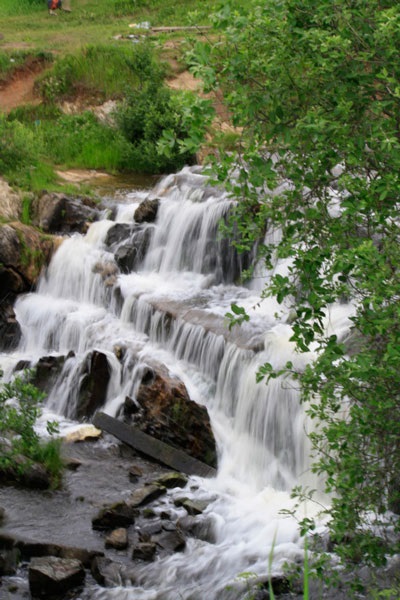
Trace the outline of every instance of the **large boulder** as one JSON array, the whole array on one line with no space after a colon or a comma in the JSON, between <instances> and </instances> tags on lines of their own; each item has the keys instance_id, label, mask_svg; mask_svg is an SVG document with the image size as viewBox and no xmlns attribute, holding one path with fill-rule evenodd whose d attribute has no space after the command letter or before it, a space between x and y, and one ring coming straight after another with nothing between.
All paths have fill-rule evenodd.
<instances>
[{"instance_id":1,"label":"large boulder","mask_svg":"<svg viewBox=\"0 0 400 600\"><path fill-rule=\"evenodd\" d=\"M109 229L105 240L105 244L114 254L115 260L120 270L125 273L130 272L138 267L145 257L150 241L153 227L146 224L142 225L132 225L121 223L117 223Z\"/></svg>"},{"instance_id":2,"label":"large boulder","mask_svg":"<svg viewBox=\"0 0 400 600\"><path fill-rule=\"evenodd\" d=\"M42 557L32 559L29 568L29 584L31 593L33 597L48 598L52 596L65 594L75 587L79 586L84 582L85 576L85 571L81 562L76 559L65 559L52 556Z\"/></svg>"},{"instance_id":3,"label":"large boulder","mask_svg":"<svg viewBox=\"0 0 400 600\"><path fill-rule=\"evenodd\" d=\"M154 222L157 216L159 205L160 200L157 198L152 199L145 199L139 206L135 211L134 218L136 223L150 222Z\"/></svg>"},{"instance_id":4,"label":"large boulder","mask_svg":"<svg viewBox=\"0 0 400 600\"><path fill-rule=\"evenodd\" d=\"M61 355L59 356L53 356L53 355L41 357L35 367L35 373L33 382L37 388L44 392L49 393L61 373L63 367L66 359L66 357Z\"/></svg>"},{"instance_id":5,"label":"large boulder","mask_svg":"<svg viewBox=\"0 0 400 600\"><path fill-rule=\"evenodd\" d=\"M13 305L18 294L26 292L34 288L43 269L49 262L53 249L53 242L32 227L17 222L0 225L0 350L8 350L13 348L18 344L21 334L19 326L16 320Z\"/></svg>"},{"instance_id":6,"label":"large boulder","mask_svg":"<svg viewBox=\"0 0 400 600\"><path fill-rule=\"evenodd\" d=\"M94 201L86 198L81 198L73 199L61 193L49 193L45 192L42 196L34 200L32 210L34 223L40 227L43 231L51 233L66 233L77 232L84 233L88 230L88 225L99 218L99 212Z\"/></svg>"},{"instance_id":7,"label":"large boulder","mask_svg":"<svg viewBox=\"0 0 400 600\"><path fill-rule=\"evenodd\" d=\"M110 378L110 369L107 358L105 354L95 350L88 355L85 365L79 393L79 399L76 413L73 417L81 420L92 416L105 402L107 393L107 389Z\"/></svg>"},{"instance_id":8,"label":"large boulder","mask_svg":"<svg viewBox=\"0 0 400 600\"><path fill-rule=\"evenodd\" d=\"M182 381L168 373L167 369L157 366L146 370L143 375L136 399L141 409L131 416L132 421L136 427L149 434L176 448L181 448L195 458L211 466L216 466L217 459L215 439L211 428L209 416L206 408L191 400L185 386Z\"/></svg>"}]
</instances>

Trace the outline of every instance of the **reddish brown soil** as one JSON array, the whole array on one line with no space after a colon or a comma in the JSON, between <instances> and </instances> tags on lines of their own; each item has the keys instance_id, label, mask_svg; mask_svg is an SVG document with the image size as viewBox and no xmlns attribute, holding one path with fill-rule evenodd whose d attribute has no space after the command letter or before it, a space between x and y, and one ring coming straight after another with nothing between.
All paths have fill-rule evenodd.
<instances>
[{"instance_id":1,"label":"reddish brown soil","mask_svg":"<svg viewBox=\"0 0 400 600\"><path fill-rule=\"evenodd\" d=\"M39 103L40 99L35 95L34 86L35 81L39 73L43 71L46 67L47 63L40 61L33 61L27 63L24 67L16 71L10 80L4 83L0 87L0 111L7 113L14 108L27 103Z\"/></svg>"}]
</instances>

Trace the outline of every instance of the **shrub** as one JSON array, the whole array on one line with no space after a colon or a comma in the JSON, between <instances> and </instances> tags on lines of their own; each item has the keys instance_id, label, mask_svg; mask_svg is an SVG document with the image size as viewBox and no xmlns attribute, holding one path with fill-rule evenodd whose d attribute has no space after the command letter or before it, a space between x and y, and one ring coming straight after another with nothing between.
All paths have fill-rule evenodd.
<instances>
[{"instance_id":1,"label":"shrub","mask_svg":"<svg viewBox=\"0 0 400 600\"><path fill-rule=\"evenodd\" d=\"M184 164L193 163L195 159L193 152L183 150L175 143L168 155L160 152L158 146L166 131L173 132L175 140L183 140L190 134L185 124L183 106L179 97L167 88L152 82L137 91L132 91L117 113L116 120L122 132L131 145L130 151L126 157L126 167L132 170L153 173L161 173L181 168Z\"/></svg>"},{"instance_id":2,"label":"shrub","mask_svg":"<svg viewBox=\"0 0 400 600\"><path fill-rule=\"evenodd\" d=\"M31 462L38 462L44 465L52 478L53 485L58 485L61 476L62 464L60 454L60 441L52 439L48 442L43 442L35 430L34 425L41 412L39 406L44 396L28 379L29 374L25 372L24 376L15 378L11 383L4 383L0 391L0 469L15 473L20 480ZM47 430L51 435L57 432L57 424L53 422L47 422Z\"/></svg>"}]
</instances>

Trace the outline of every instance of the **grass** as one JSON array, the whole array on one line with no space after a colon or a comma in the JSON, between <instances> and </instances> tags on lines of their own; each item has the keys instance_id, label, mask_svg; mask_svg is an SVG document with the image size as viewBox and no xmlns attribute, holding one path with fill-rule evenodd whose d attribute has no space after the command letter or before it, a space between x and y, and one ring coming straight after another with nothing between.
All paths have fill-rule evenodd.
<instances>
[{"instance_id":1,"label":"grass","mask_svg":"<svg viewBox=\"0 0 400 600\"><path fill-rule=\"evenodd\" d=\"M2 0L0 4L0 28L3 38L0 42L0 49L14 48L38 50L51 48L56 52L69 52L83 45L112 42L114 36L120 35L125 36L132 33L129 24L147 21L154 26L209 24L209 15L220 2L213 0L204 0L200 3L196 0L178 0L172 3L161 0L71 0L72 13L59 12L57 17L49 17L44 0ZM237 5L245 5L245 0L237 0Z\"/></svg>"}]
</instances>

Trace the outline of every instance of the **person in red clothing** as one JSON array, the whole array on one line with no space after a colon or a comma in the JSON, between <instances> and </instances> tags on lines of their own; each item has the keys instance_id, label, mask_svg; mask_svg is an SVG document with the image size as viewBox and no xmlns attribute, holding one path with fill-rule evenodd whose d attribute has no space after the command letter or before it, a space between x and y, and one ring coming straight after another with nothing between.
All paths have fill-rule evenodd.
<instances>
[{"instance_id":1,"label":"person in red clothing","mask_svg":"<svg viewBox=\"0 0 400 600\"><path fill-rule=\"evenodd\" d=\"M57 13L55 12L57 8L61 9L62 7L62 0L48 0L48 4L49 14L52 15L56 15Z\"/></svg>"}]
</instances>

